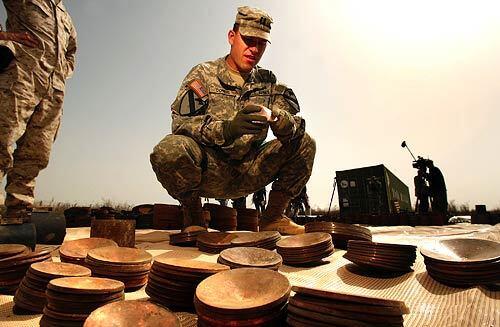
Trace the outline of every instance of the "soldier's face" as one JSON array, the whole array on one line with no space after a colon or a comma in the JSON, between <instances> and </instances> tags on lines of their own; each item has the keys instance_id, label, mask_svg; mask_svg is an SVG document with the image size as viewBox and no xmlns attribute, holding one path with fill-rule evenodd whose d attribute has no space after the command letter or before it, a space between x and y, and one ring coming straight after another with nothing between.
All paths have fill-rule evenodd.
<instances>
[{"instance_id":1,"label":"soldier's face","mask_svg":"<svg viewBox=\"0 0 500 327\"><path fill-rule=\"evenodd\" d=\"M255 37L249 37L241 35L239 32L235 32L231 30L228 34L228 40L231 46L230 54L228 60L230 67L244 73L248 73L257 65L265 51L267 45L267 41L263 39Z\"/></svg>"}]
</instances>

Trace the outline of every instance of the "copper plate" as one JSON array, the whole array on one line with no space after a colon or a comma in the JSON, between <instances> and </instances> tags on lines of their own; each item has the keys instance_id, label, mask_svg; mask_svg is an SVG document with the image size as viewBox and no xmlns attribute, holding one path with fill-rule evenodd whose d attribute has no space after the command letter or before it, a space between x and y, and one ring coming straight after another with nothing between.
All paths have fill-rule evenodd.
<instances>
[{"instance_id":1,"label":"copper plate","mask_svg":"<svg viewBox=\"0 0 500 327\"><path fill-rule=\"evenodd\" d=\"M51 280L47 286L47 289L60 292L67 293L96 294L102 294L121 291L124 289L124 285L122 282L111 279L106 278L88 277L64 277Z\"/></svg>"},{"instance_id":2,"label":"copper plate","mask_svg":"<svg viewBox=\"0 0 500 327\"><path fill-rule=\"evenodd\" d=\"M351 240L348 242L354 246L358 245L362 247L379 247L384 248L389 250L404 251L411 251L409 252L415 251L417 247L413 245L402 244L384 243L375 242L358 240Z\"/></svg>"},{"instance_id":3,"label":"copper plate","mask_svg":"<svg viewBox=\"0 0 500 327\"><path fill-rule=\"evenodd\" d=\"M151 302L142 300L134 300L130 301L123 301L108 304L92 312L86 320L83 327L99 327L108 324L112 322L114 327L142 326L155 327L153 326L164 327L168 327L181 326L179 320L174 313L167 309L159 306Z\"/></svg>"},{"instance_id":4,"label":"copper plate","mask_svg":"<svg viewBox=\"0 0 500 327\"><path fill-rule=\"evenodd\" d=\"M242 233L238 234L238 237L232 240L231 239L231 244L235 246L241 246L245 244L250 244L264 242L268 240L281 238L281 236L279 232L275 231L264 231L260 232L254 232Z\"/></svg>"},{"instance_id":5,"label":"copper plate","mask_svg":"<svg viewBox=\"0 0 500 327\"><path fill-rule=\"evenodd\" d=\"M0 258L4 258L16 255L26 251L30 249L27 246L19 244L0 244Z\"/></svg>"},{"instance_id":6,"label":"copper plate","mask_svg":"<svg viewBox=\"0 0 500 327\"><path fill-rule=\"evenodd\" d=\"M305 248L309 247L326 242L331 241L331 236L326 233L314 232L316 233L309 233L291 236L282 239L276 243L277 248L290 249L294 249Z\"/></svg>"},{"instance_id":7,"label":"copper plate","mask_svg":"<svg viewBox=\"0 0 500 327\"><path fill-rule=\"evenodd\" d=\"M196 289L196 295L202 304L212 308L217 311L239 311L239 312L260 310L265 308L269 308L274 306L284 298L288 298L291 287L287 278L278 272L270 270L258 268L242 268L233 270L224 271L209 277L201 282Z\"/></svg>"},{"instance_id":8,"label":"copper plate","mask_svg":"<svg viewBox=\"0 0 500 327\"><path fill-rule=\"evenodd\" d=\"M78 265L68 263L54 262L38 262L31 265L29 269L29 272L42 278L51 279L61 277L83 277L90 276L92 272L88 268Z\"/></svg>"},{"instance_id":9,"label":"copper plate","mask_svg":"<svg viewBox=\"0 0 500 327\"><path fill-rule=\"evenodd\" d=\"M146 264L151 262L152 255L144 250L135 248L121 247L110 246L106 247L96 248L88 251L87 256L88 257L95 261L104 263L119 264L127 265L130 264Z\"/></svg>"},{"instance_id":10,"label":"copper plate","mask_svg":"<svg viewBox=\"0 0 500 327\"><path fill-rule=\"evenodd\" d=\"M222 271L229 270L229 267L216 263L207 262L198 260L176 258L160 256L155 258L154 264L165 268L179 271L184 272L216 273Z\"/></svg>"},{"instance_id":11,"label":"copper plate","mask_svg":"<svg viewBox=\"0 0 500 327\"><path fill-rule=\"evenodd\" d=\"M279 265L282 261L282 257L275 252L268 250L255 247L234 247L222 251L219 256L225 260L242 266L257 267L261 268L270 266Z\"/></svg>"},{"instance_id":12,"label":"copper plate","mask_svg":"<svg viewBox=\"0 0 500 327\"><path fill-rule=\"evenodd\" d=\"M356 257L350 256L346 254L345 253L343 257L352 262L358 265L363 268L375 268L383 270L398 272L410 272L411 270L411 265L399 265L391 264L379 261L371 261L363 259L360 259Z\"/></svg>"},{"instance_id":13,"label":"copper plate","mask_svg":"<svg viewBox=\"0 0 500 327\"><path fill-rule=\"evenodd\" d=\"M422 255L433 260L449 263L472 263L491 262L500 260L500 243L488 240L478 239L468 239L464 238L460 239L440 240L422 247L420 251Z\"/></svg>"},{"instance_id":14,"label":"copper plate","mask_svg":"<svg viewBox=\"0 0 500 327\"><path fill-rule=\"evenodd\" d=\"M28 263L30 264L34 262L41 261L47 258L51 257L50 251L46 250L36 251L25 253L18 254L7 258L0 259L0 269L4 268L7 269L12 269L13 266L22 265Z\"/></svg>"},{"instance_id":15,"label":"copper plate","mask_svg":"<svg viewBox=\"0 0 500 327\"><path fill-rule=\"evenodd\" d=\"M403 314L410 313L404 302L395 300L390 300L379 298L356 295L346 293L334 292L318 289L297 286L293 286L292 290L297 293L325 299L329 299L337 301L342 301L360 304L365 305L369 305L386 306L400 308Z\"/></svg>"},{"instance_id":16,"label":"copper plate","mask_svg":"<svg viewBox=\"0 0 500 327\"><path fill-rule=\"evenodd\" d=\"M61 246L59 250L61 255L69 258L78 259L85 259L89 250L102 247L113 246L118 246L117 243L112 240L103 238L85 238L76 240L64 242Z\"/></svg>"},{"instance_id":17,"label":"copper plate","mask_svg":"<svg viewBox=\"0 0 500 327\"><path fill-rule=\"evenodd\" d=\"M106 302L124 297L124 293L123 290L119 291L99 294L93 294L71 293L65 293L51 290L47 288L46 293L46 297L52 302L56 301L64 303L70 303L101 302Z\"/></svg>"}]
</instances>

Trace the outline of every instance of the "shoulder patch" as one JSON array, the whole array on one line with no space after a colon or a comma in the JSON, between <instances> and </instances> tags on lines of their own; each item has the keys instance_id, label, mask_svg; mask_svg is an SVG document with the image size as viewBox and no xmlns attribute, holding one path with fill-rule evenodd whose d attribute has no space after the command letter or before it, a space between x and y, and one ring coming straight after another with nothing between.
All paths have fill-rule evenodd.
<instances>
[{"instance_id":1,"label":"shoulder patch","mask_svg":"<svg viewBox=\"0 0 500 327\"><path fill-rule=\"evenodd\" d=\"M196 79L187 84L184 92L180 96L174 109L182 116L193 116L203 114L206 109L208 105L208 92L207 90L200 81Z\"/></svg>"},{"instance_id":2,"label":"shoulder patch","mask_svg":"<svg viewBox=\"0 0 500 327\"><path fill-rule=\"evenodd\" d=\"M198 98L203 99L205 99L208 95L208 93L206 89L201 82L197 79L195 79L190 84L189 82L188 87L196 94Z\"/></svg>"},{"instance_id":3,"label":"shoulder patch","mask_svg":"<svg viewBox=\"0 0 500 327\"><path fill-rule=\"evenodd\" d=\"M285 99L291 107L297 114L300 110L300 108L297 97L295 95L292 89L288 88L287 88L284 93L283 95Z\"/></svg>"}]
</instances>

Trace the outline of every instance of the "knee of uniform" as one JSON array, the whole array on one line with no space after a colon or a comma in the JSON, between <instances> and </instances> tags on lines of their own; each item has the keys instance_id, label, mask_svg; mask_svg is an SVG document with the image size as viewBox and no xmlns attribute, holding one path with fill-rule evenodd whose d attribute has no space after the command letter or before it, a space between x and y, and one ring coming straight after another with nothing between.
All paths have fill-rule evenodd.
<instances>
[{"instance_id":1,"label":"knee of uniform","mask_svg":"<svg viewBox=\"0 0 500 327\"><path fill-rule=\"evenodd\" d=\"M304 134L301 141L301 151L305 157L312 160L314 159L316 151L316 142L308 133L304 133Z\"/></svg>"},{"instance_id":2,"label":"knee of uniform","mask_svg":"<svg viewBox=\"0 0 500 327\"><path fill-rule=\"evenodd\" d=\"M191 162L192 160L192 154L197 151L193 151L194 148L200 148L192 138L181 135L168 135L155 146L150 156L150 160L154 170L163 169L170 167L175 166L180 162L184 162L188 157Z\"/></svg>"}]
</instances>

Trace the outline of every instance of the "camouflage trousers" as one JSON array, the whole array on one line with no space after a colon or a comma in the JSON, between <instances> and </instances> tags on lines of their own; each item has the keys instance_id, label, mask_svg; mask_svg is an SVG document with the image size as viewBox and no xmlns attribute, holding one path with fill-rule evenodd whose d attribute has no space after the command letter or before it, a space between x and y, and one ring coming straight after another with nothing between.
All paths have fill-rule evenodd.
<instances>
[{"instance_id":1,"label":"camouflage trousers","mask_svg":"<svg viewBox=\"0 0 500 327\"><path fill-rule=\"evenodd\" d=\"M253 150L241 161L230 160L227 155L220 150L210 147L202 146L189 137L180 135L167 135L154 149L150 157L151 163L158 180L171 196L180 201L190 194L211 198L233 199L253 193L273 182L272 189L283 192L291 198L299 194L311 175L316 149L315 141L308 134L287 144L283 144L277 140L272 140Z\"/></svg>"},{"instance_id":2,"label":"camouflage trousers","mask_svg":"<svg viewBox=\"0 0 500 327\"><path fill-rule=\"evenodd\" d=\"M41 170L48 165L50 152L61 121L64 92L42 85L36 79L31 78L24 80L18 80L10 86L6 87L0 84L0 181L7 175L5 206L10 207L17 207L32 206L34 198L35 179Z\"/></svg>"}]
</instances>

